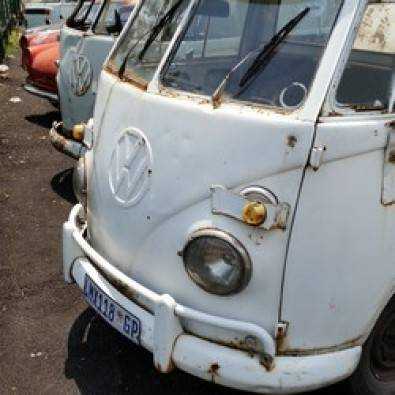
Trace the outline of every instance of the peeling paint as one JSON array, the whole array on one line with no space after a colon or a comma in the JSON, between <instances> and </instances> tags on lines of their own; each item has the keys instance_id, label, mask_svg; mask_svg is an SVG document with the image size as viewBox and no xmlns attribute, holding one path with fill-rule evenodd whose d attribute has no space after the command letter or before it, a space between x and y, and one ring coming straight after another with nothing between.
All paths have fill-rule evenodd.
<instances>
[{"instance_id":1,"label":"peeling paint","mask_svg":"<svg viewBox=\"0 0 395 395\"><path fill-rule=\"evenodd\" d=\"M354 47L354 49L361 50L395 54L395 30L391 21L395 21L395 4L391 3L382 3L378 4L373 4L369 5L366 12L360 27Z\"/></svg>"}]
</instances>

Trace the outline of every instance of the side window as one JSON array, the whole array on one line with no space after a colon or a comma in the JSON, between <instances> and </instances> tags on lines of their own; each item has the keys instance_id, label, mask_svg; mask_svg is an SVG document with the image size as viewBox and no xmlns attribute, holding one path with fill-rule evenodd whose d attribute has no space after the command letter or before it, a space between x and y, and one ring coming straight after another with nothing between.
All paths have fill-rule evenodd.
<instances>
[{"instance_id":1,"label":"side window","mask_svg":"<svg viewBox=\"0 0 395 395\"><path fill-rule=\"evenodd\" d=\"M395 3L374 2L369 4L360 27L348 62L337 92L336 99L339 107L344 107L356 112L369 111L394 112L395 90Z\"/></svg>"}]
</instances>

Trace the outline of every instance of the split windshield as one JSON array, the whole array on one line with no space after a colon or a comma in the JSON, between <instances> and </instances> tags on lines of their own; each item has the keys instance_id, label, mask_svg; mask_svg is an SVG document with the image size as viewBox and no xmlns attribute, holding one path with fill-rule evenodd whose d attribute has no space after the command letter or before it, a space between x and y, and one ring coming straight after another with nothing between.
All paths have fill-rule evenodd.
<instances>
[{"instance_id":1,"label":"split windshield","mask_svg":"<svg viewBox=\"0 0 395 395\"><path fill-rule=\"evenodd\" d=\"M93 23L95 19L101 5L101 1L90 0L92 1L85 1L83 0L78 2L76 7L73 12L67 20L67 26L78 29L85 30L89 28Z\"/></svg>"},{"instance_id":2,"label":"split windshield","mask_svg":"<svg viewBox=\"0 0 395 395\"><path fill-rule=\"evenodd\" d=\"M101 9L96 24L93 29L94 33L99 34L119 34L123 28L127 21L130 14L135 6L136 0L107 0L104 5Z\"/></svg>"},{"instance_id":3,"label":"split windshield","mask_svg":"<svg viewBox=\"0 0 395 395\"><path fill-rule=\"evenodd\" d=\"M129 30L126 34L110 62L110 65L122 76L130 79L139 85L146 86L152 78L161 59L182 18L189 0L145 0L142 5L137 16Z\"/></svg>"},{"instance_id":4,"label":"split windshield","mask_svg":"<svg viewBox=\"0 0 395 395\"><path fill-rule=\"evenodd\" d=\"M162 71L161 83L166 87L223 100L227 98L289 109L297 108L304 102L324 50L342 5L343 0L200 0L191 4L191 0L146 0L110 61L110 67L124 77L145 86L150 81L184 16L184 29L172 50L170 58ZM185 15L190 8L190 13Z\"/></svg>"}]
</instances>

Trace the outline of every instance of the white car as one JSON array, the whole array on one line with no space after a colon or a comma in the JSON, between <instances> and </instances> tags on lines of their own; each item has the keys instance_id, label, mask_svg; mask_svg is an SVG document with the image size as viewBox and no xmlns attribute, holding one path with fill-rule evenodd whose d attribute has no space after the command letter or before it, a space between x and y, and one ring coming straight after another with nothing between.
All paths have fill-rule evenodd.
<instances>
[{"instance_id":1,"label":"white car","mask_svg":"<svg viewBox=\"0 0 395 395\"><path fill-rule=\"evenodd\" d=\"M24 11L25 27L29 29L37 27L59 23L67 19L75 7L78 2L71 0L55 0L51 1L45 0L32 0L24 4Z\"/></svg>"},{"instance_id":2,"label":"white car","mask_svg":"<svg viewBox=\"0 0 395 395\"><path fill-rule=\"evenodd\" d=\"M142 0L137 6L101 72L93 120L74 129L81 155L73 177L78 201L63 228L63 265L65 281L79 285L85 298L100 316L132 341L151 351L156 368L162 373L177 368L218 384L257 393L276 394L299 393L324 387L349 377L353 395L393 395L395 391L395 50L395 2L358 0L301 0L295 1L243 0Z\"/></svg>"}]
</instances>

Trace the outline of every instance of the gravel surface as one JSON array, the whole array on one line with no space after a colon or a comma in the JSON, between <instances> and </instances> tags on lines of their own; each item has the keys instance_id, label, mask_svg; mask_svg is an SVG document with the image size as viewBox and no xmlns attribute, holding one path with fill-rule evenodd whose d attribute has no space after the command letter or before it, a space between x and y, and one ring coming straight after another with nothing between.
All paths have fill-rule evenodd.
<instances>
[{"instance_id":1,"label":"gravel surface","mask_svg":"<svg viewBox=\"0 0 395 395\"><path fill-rule=\"evenodd\" d=\"M10 69L9 79L0 80L0 338L0 394L143 394L233 395L242 393L207 383L178 371L168 375L161 375L153 368L151 354L133 345L95 316L85 303L76 287L63 284L61 270L60 244L61 226L75 200L71 190L71 168L74 162L52 149L47 137L47 132L53 121L59 119L59 112L50 104L25 92L21 86L25 77L16 59L9 61ZM333 388L313 393L313 395L328 395L347 392L343 384ZM10 101L14 96L21 99Z\"/></svg>"}]
</instances>

